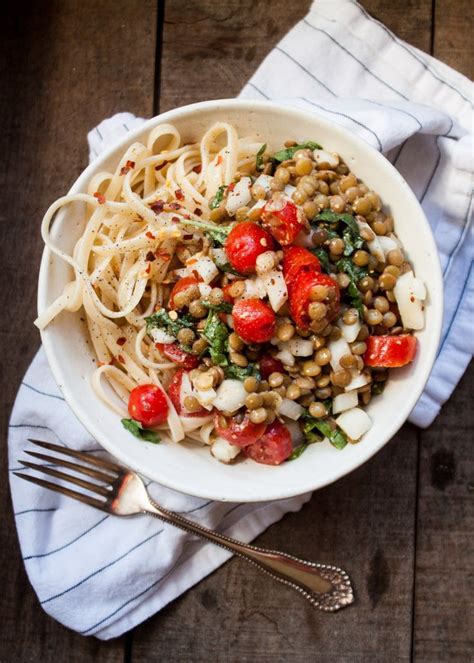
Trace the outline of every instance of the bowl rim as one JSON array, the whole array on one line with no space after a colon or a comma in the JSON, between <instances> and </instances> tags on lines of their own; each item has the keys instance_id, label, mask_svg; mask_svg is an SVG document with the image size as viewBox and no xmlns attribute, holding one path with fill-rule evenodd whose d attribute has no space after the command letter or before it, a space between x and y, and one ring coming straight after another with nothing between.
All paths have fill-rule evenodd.
<instances>
[{"instance_id":1,"label":"bowl rim","mask_svg":"<svg viewBox=\"0 0 474 663\"><path fill-rule=\"evenodd\" d=\"M206 488L193 490L186 482L178 477L162 476L159 471L136 468L138 472L162 485L187 495L220 501L257 502L290 498L325 487L360 467L388 443L407 420L409 415L422 393L431 372L440 340L443 315L443 283L439 255L429 223L417 198L403 177L383 154L341 125L330 121L314 113L283 103L261 100L218 99L194 103L170 110L148 119L118 140L105 150L84 169L69 189L69 194L81 191L92 175L117 151L129 145L139 136L160 123L170 122L177 118L182 120L197 111L220 110L223 114L229 108L255 112L271 110L310 120L316 119L324 130L325 126L362 150L370 153L372 158L390 170L393 178L418 210L419 214L417 221L425 226L432 256L431 290L436 292L437 300L430 302L435 314L431 322L429 338L425 339L427 356L418 370L416 389L410 389L405 402L405 407L388 423L385 434L379 442L364 450L361 443L362 453L356 457L350 468L334 469L321 480L303 483L297 492L279 485L271 493L257 496L239 495L231 488L225 498ZM54 378L68 405L79 421L103 448L128 467L137 468L137 463L133 458L133 452L129 454L115 448L105 433L91 419L69 388L67 377L55 355L55 346L46 328L40 332L43 347ZM40 264L37 299L38 313L42 312L48 304L48 267L53 255L45 245Z\"/></svg>"}]
</instances>

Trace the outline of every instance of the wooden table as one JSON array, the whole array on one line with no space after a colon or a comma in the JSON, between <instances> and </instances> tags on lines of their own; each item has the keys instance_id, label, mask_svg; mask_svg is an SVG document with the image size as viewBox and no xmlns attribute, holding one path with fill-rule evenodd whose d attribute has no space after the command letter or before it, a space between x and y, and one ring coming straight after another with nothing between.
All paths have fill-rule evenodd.
<instances>
[{"instance_id":1,"label":"wooden table","mask_svg":"<svg viewBox=\"0 0 474 663\"><path fill-rule=\"evenodd\" d=\"M474 589L466 579L472 552L472 443L474 371L466 375L433 427L423 432L408 424L375 458L346 478L316 493L300 513L289 515L258 538L258 543L318 560L336 562L351 571L357 593L356 606L332 616L317 612L291 592L269 581L237 559L232 560L150 620L123 637L106 643L74 634L48 617L41 609L27 579L18 546L7 483L0 486L3 509L0 552L0 663L31 661L87 662L314 661L466 661L472 657L467 609ZM235 96L265 55L310 6L309 0L236 0L168 1L142 0L12 0L1 5L2 56L1 135L2 254L1 329L3 353L2 417L4 437L13 400L24 372L39 346L39 335L32 325L36 307L36 279L42 247L38 229L42 214L51 201L66 191L87 163L86 132L104 118L124 109L145 117L192 101ZM469 0L363 0L364 7L402 38L469 75L472 62L469 44L472 37ZM6 448L2 449L2 480L6 481Z\"/></svg>"}]
</instances>

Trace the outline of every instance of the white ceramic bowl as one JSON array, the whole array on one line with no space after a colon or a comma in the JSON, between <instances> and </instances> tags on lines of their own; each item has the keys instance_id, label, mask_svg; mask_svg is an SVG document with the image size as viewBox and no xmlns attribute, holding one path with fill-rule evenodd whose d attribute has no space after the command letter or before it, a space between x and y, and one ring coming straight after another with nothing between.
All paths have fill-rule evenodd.
<instances>
[{"instance_id":1,"label":"white ceramic bowl","mask_svg":"<svg viewBox=\"0 0 474 663\"><path fill-rule=\"evenodd\" d=\"M300 459L273 468L249 460L226 466L213 458L208 449L189 444L168 444L154 445L138 441L123 429L119 417L98 400L90 385L90 376L94 368L92 351L84 324L80 321L81 313L62 313L42 334L42 340L55 378L73 412L96 440L121 462L157 482L187 494L224 501L252 502L285 498L323 487L358 467L384 446L404 423L419 397L430 373L439 341L442 317L442 278L435 244L424 213L406 182L387 160L372 148L346 130L308 113L267 102L219 100L190 105L163 114L148 121L94 161L75 182L69 193L85 192L87 183L97 171L112 168L130 143L143 139L153 127L162 122L175 123L185 141L197 141L207 127L217 120L225 120L235 125L240 134L255 134L272 149L276 149L289 139L317 141L327 149L339 153L358 177L379 194L395 219L395 229L419 277L424 281L428 289L425 329L417 334L419 345L416 360L407 367L393 371L384 394L373 400L367 409L374 424L360 443L338 451L328 443L311 445ZM70 268L45 249L39 279L38 307L40 312L61 293L63 286L71 277ZM69 205L55 221L53 237L66 251L71 251L83 227L83 210L80 204Z\"/></svg>"}]
</instances>

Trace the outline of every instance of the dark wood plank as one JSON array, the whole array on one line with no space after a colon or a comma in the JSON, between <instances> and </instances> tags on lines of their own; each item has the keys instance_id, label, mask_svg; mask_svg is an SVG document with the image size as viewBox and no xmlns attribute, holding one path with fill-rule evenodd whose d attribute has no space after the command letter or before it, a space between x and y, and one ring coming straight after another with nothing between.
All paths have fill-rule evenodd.
<instances>
[{"instance_id":1,"label":"dark wood plank","mask_svg":"<svg viewBox=\"0 0 474 663\"><path fill-rule=\"evenodd\" d=\"M416 498L417 430L406 425L400 434L374 459L349 477L317 493L299 514L289 515L257 539L259 544L284 549L309 558L342 564L352 572L357 590L357 606L330 617L317 613L302 600L238 560L233 560L134 632L132 659L146 662L165 657L170 661L229 661L274 660L315 661L410 660L411 651L413 574ZM236 94L267 52L309 7L307 2L292 3L291 7L279 2L272 3L271 21L262 18L269 14L267 3L232 2L222 6L212 2L185 3L180 0L167 1L166 7L163 46L161 100L163 109L208 98L228 97ZM429 48L431 29L431 2L411 3L400 21L400 9L387 2L366 2L366 7L420 48Z\"/></svg>"},{"instance_id":2,"label":"dark wood plank","mask_svg":"<svg viewBox=\"0 0 474 663\"><path fill-rule=\"evenodd\" d=\"M391 0L362 0L361 4L372 16L381 22L396 35L410 44L426 52L430 52L432 37L432 0L405 0L401 3L395 3Z\"/></svg>"},{"instance_id":3,"label":"dark wood plank","mask_svg":"<svg viewBox=\"0 0 474 663\"><path fill-rule=\"evenodd\" d=\"M71 2L2 2L0 49L1 87L0 103L2 168L0 174L0 187L3 197L1 236L3 285L1 289L0 310L10 312L1 316L0 333L2 348L2 439L6 440L6 427L14 397L22 376L39 344L39 336L32 323L35 316L37 271L42 250L39 227L43 212L55 198L66 191L87 163L86 132L103 118L123 109L149 116L152 111L155 53L156 5L155 0L133 0L117 3L112 0ZM20 556L6 480L6 446L2 445L0 495L2 506L0 558L1 609L0 661L119 661L123 659L124 640L103 644L91 638L83 638L57 624L42 611L29 584Z\"/></svg>"},{"instance_id":4,"label":"dark wood plank","mask_svg":"<svg viewBox=\"0 0 474 663\"><path fill-rule=\"evenodd\" d=\"M474 74L474 52L472 36L474 28L474 18L472 2L468 0L435 0L433 52L434 56L468 77L472 79Z\"/></svg>"},{"instance_id":5,"label":"dark wood plank","mask_svg":"<svg viewBox=\"0 0 474 663\"><path fill-rule=\"evenodd\" d=\"M471 659L474 648L474 586L472 572L472 561L474 557L474 528L473 485L474 467L472 448L474 421L474 409L472 397L474 390L474 365L472 365L434 424L421 434L421 453L417 534L416 590L414 658L418 662L463 662Z\"/></svg>"}]
</instances>

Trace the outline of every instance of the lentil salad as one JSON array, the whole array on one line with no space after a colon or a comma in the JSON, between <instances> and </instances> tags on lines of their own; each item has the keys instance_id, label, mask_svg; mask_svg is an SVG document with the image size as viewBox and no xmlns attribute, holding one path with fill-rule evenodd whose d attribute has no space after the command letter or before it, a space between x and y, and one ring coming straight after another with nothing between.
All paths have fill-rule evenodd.
<instances>
[{"instance_id":1,"label":"lentil salad","mask_svg":"<svg viewBox=\"0 0 474 663\"><path fill-rule=\"evenodd\" d=\"M423 327L424 285L415 277L394 230L394 220L384 211L381 199L353 174L341 158L312 141L289 141L274 153L249 138L237 142L238 157L229 168L230 129L222 122L207 131L198 148L170 141L173 148L154 155L152 139L144 153L127 152L105 190L92 191L96 216L102 204L112 219L105 233L99 223L98 251L81 268L96 276L82 300L99 364L94 378L97 395L121 412L101 385L103 375L129 410L122 420L125 427L137 437L148 441L192 439L209 445L212 455L222 462L232 462L239 454L270 466L299 457L309 444L328 440L337 450L361 439L372 423L363 407L383 391L390 369L412 362L417 348L413 331ZM126 178L132 195L125 196L135 218L130 223L130 213L112 206L122 197ZM130 312L120 299L120 288L135 265L135 278L126 283ZM92 291L108 311L98 309L106 324L93 310ZM134 297L139 277L145 283L140 298ZM227 143L220 148L216 136L227 131ZM119 322L110 327L109 310ZM147 214L137 205L135 197L140 198ZM117 297L111 293L115 277ZM121 177L121 187L111 187Z\"/></svg>"}]
</instances>

